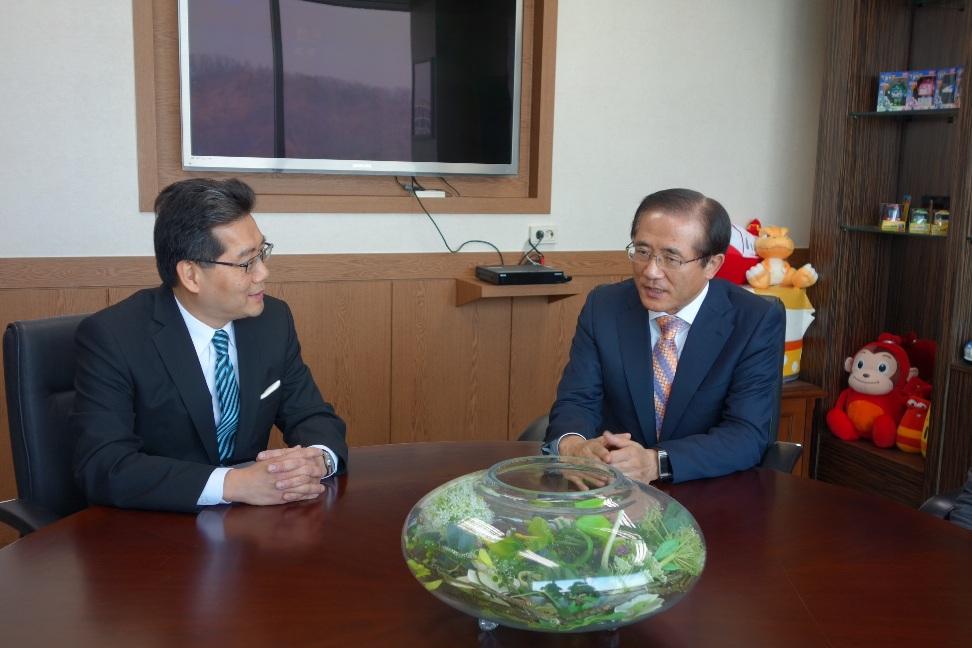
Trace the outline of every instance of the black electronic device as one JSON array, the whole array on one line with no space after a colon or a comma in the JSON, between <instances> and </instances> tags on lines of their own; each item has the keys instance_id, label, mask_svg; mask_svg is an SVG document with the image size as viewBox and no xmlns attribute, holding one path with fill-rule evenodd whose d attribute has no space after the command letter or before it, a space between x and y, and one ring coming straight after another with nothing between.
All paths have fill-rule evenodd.
<instances>
[{"instance_id":1,"label":"black electronic device","mask_svg":"<svg viewBox=\"0 0 972 648\"><path fill-rule=\"evenodd\" d=\"M523 285L568 283L572 278L562 271L545 266L528 264L530 265L508 265L476 266L476 277L485 282L500 285Z\"/></svg>"}]
</instances>

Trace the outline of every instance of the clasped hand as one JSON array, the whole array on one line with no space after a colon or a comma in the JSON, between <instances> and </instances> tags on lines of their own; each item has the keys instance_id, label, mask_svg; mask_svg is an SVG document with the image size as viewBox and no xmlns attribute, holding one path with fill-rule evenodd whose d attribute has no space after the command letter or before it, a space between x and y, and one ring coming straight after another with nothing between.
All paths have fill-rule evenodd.
<instances>
[{"instance_id":1,"label":"clasped hand","mask_svg":"<svg viewBox=\"0 0 972 648\"><path fill-rule=\"evenodd\" d=\"M255 463L245 468L233 469L227 473L224 483L224 499L231 502L239 502L257 505L271 505L317 498L325 490L325 486L319 482L324 475L325 468L321 449L311 447L305 448L299 445L289 448L266 450L257 455Z\"/></svg>"},{"instance_id":2,"label":"clasped hand","mask_svg":"<svg viewBox=\"0 0 972 648\"><path fill-rule=\"evenodd\" d=\"M647 483L656 480L658 476L657 454L654 450L645 448L640 444L632 440L630 433L614 434L606 430L601 436L593 439L586 439L576 436L567 436L561 442L559 451L561 455L583 457L600 461L613 466L630 478Z\"/></svg>"}]
</instances>

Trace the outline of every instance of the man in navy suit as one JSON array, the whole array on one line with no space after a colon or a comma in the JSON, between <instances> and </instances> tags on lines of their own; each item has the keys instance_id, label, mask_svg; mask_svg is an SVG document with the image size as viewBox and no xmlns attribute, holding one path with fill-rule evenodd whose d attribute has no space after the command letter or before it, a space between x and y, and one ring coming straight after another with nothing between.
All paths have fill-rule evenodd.
<instances>
[{"instance_id":1,"label":"man in navy suit","mask_svg":"<svg viewBox=\"0 0 972 648\"><path fill-rule=\"evenodd\" d=\"M157 196L154 235L156 264L164 285L138 293L84 320L76 333L77 356L76 397L70 425L76 437L75 473L90 503L145 509L193 511L202 506L233 502L265 505L317 498L325 489L321 479L346 468L345 424L323 399L301 357L293 318L286 304L263 294L269 272L266 263L272 249L251 215L255 194L239 180L192 179L170 185ZM266 451L270 427L276 423L289 448Z\"/></svg>"},{"instance_id":2,"label":"man in navy suit","mask_svg":"<svg viewBox=\"0 0 972 648\"><path fill-rule=\"evenodd\" d=\"M635 212L627 251L632 262L633 279L592 290L580 315L570 355L550 415L545 452L592 458L612 465L631 477L648 483L657 479L678 481L717 476L755 466L776 434L784 352L785 310L779 300L768 300L714 276L723 263L730 236L730 219L720 203L688 189L669 189L648 195ZM667 346L667 354L657 346L662 339Z\"/></svg>"}]
</instances>

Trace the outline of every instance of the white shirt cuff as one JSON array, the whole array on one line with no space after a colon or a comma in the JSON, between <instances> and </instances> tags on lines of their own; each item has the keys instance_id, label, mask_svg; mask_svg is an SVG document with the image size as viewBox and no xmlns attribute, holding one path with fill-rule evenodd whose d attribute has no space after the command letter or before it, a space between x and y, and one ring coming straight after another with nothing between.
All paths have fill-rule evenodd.
<instances>
[{"instance_id":1,"label":"white shirt cuff","mask_svg":"<svg viewBox=\"0 0 972 648\"><path fill-rule=\"evenodd\" d=\"M554 452L558 455L560 454L560 444L563 439L569 436L576 436L585 439L587 438L578 433L574 433L568 432L557 439L552 448Z\"/></svg>"},{"instance_id":2,"label":"white shirt cuff","mask_svg":"<svg viewBox=\"0 0 972 648\"><path fill-rule=\"evenodd\" d=\"M222 498L225 478L227 473L232 469L228 467L218 467L213 470L197 502L197 506L209 506L230 503Z\"/></svg>"}]
</instances>

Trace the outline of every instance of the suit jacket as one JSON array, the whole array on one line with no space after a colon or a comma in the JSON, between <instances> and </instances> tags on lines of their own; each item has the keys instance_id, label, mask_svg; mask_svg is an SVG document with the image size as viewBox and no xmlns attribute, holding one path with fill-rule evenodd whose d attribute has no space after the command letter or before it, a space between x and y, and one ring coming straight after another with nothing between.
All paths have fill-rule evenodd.
<instances>
[{"instance_id":1,"label":"suit jacket","mask_svg":"<svg viewBox=\"0 0 972 648\"><path fill-rule=\"evenodd\" d=\"M75 474L90 502L129 508L192 511L215 466L219 465L212 399L186 326L170 288L141 290L124 301L85 318L76 332L77 361L76 398L69 425L76 441ZM340 457L342 466L346 466L345 424L323 399L301 357L292 315L286 303L268 296L261 316L234 321L238 361L240 412L234 454L228 464L252 459L267 446L271 425L280 427L287 445L326 445ZM263 399L259 396L278 379L281 387Z\"/></svg>"},{"instance_id":2,"label":"suit jacket","mask_svg":"<svg viewBox=\"0 0 972 648\"><path fill-rule=\"evenodd\" d=\"M757 465L770 441L776 437L782 376L786 312L779 301L763 298L721 279L714 279L688 334L678 362L660 435L656 441L651 340L648 311L642 305L632 280L593 289L579 317L575 337L551 413L547 442L571 431L592 439L605 430L631 433L633 439L645 446L667 449L675 481L717 476Z\"/></svg>"}]
</instances>

